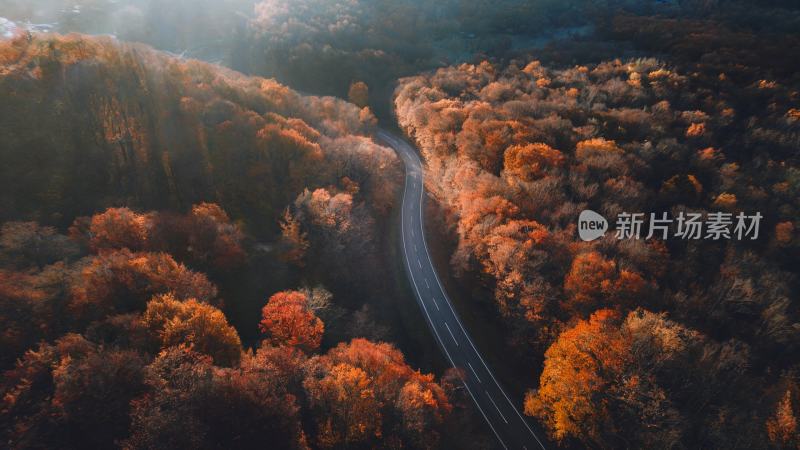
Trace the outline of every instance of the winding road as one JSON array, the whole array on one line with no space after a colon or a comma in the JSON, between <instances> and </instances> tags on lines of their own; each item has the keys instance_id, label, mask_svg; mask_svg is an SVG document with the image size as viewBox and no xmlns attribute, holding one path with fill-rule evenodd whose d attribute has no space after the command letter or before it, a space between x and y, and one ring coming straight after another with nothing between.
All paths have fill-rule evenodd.
<instances>
[{"instance_id":1,"label":"winding road","mask_svg":"<svg viewBox=\"0 0 800 450\"><path fill-rule=\"evenodd\" d=\"M439 345L452 365L461 370L463 383L481 414L504 449L545 449L544 445L503 389L476 348L462 324L437 275L425 241L423 216L424 198L423 166L414 148L403 139L385 130L378 130L377 136L396 151L405 164L405 184L401 213L401 234L407 273L414 289L416 298Z\"/></svg>"}]
</instances>

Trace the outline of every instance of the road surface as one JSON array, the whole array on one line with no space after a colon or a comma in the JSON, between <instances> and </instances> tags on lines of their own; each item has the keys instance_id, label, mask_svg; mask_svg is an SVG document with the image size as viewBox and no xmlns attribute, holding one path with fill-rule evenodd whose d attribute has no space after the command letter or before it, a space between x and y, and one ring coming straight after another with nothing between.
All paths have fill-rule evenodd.
<instances>
[{"instance_id":1,"label":"road surface","mask_svg":"<svg viewBox=\"0 0 800 450\"><path fill-rule=\"evenodd\" d=\"M404 140L384 130L379 130L377 136L396 151L406 165L405 186L402 203L401 233L406 269L417 299L441 349L454 367L461 369L462 381L477 407L504 449L545 449L542 442L497 381L464 328L436 274L424 237L423 218L424 194L423 167L415 149Z\"/></svg>"}]
</instances>

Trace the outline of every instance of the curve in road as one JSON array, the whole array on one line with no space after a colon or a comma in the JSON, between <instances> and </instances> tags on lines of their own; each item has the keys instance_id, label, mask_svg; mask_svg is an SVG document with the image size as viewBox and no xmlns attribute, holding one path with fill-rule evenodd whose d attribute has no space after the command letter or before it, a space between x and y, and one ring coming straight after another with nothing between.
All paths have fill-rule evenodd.
<instances>
[{"instance_id":1,"label":"curve in road","mask_svg":"<svg viewBox=\"0 0 800 450\"><path fill-rule=\"evenodd\" d=\"M378 130L377 136L396 151L405 164L405 184L401 212L401 234L406 269L417 299L440 347L452 365L461 370L463 383L481 414L497 438L501 446L506 449L545 449L544 444L535 433L496 379L468 335L443 288L434 267L425 241L423 216L424 194L423 166L414 148L403 139L385 130Z\"/></svg>"}]
</instances>

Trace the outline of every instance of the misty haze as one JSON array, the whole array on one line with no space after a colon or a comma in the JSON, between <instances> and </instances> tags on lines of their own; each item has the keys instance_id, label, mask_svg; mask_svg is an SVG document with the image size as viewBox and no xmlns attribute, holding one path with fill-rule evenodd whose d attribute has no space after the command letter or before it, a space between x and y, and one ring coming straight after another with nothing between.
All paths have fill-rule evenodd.
<instances>
[{"instance_id":1,"label":"misty haze","mask_svg":"<svg viewBox=\"0 0 800 450\"><path fill-rule=\"evenodd\" d=\"M441 0L0 0L0 447L14 449L578 449L800 449L800 244L800 6L793 0Z\"/></svg>"}]
</instances>

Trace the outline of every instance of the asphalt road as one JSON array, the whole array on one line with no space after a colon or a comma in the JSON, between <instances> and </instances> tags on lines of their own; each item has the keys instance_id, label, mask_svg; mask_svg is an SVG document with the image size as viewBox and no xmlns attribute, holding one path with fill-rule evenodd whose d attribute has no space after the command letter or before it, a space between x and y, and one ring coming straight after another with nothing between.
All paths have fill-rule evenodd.
<instances>
[{"instance_id":1,"label":"asphalt road","mask_svg":"<svg viewBox=\"0 0 800 450\"><path fill-rule=\"evenodd\" d=\"M543 443L495 378L463 326L436 274L425 240L423 214L424 198L423 167L415 149L403 139L384 130L379 130L377 136L396 151L406 165L405 186L402 204L402 222L401 229L406 269L420 307L442 350L452 365L461 370L463 382L478 409L497 438L501 447L507 449L545 449Z\"/></svg>"}]
</instances>

